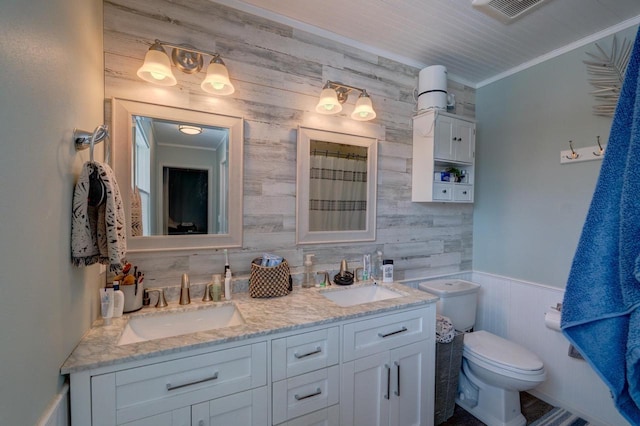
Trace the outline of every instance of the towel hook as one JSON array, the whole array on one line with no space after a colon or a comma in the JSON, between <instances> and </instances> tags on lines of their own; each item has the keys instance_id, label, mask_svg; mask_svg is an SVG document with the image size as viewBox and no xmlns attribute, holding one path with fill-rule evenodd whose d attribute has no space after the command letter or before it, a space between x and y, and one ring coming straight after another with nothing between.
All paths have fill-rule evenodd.
<instances>
[{"instance_id":1,"label":"towel hook","mask_svg":"<svg viewBox=\"0 0 640 426\"><path fill-rule=\"evenodd\" d=\"M580 156L579 155L574 149L572 144L572 140L569 141L569 147L570 145L571 152L570 156L566 156L567 159L576 159Z\"/></svg>"},{"instance_id":2,"label":"towel hook","mask_svg":"<svg viewBox=\"0 0 640 426\"><path fill-rule=\"evenodd\" d=\"M597 136L597 143L599 148L599 152L598 153L594 152L593 151L593 155L598 156L602 156L604 152L604 150L600 142L600 136Z\"/></svg>"},{"instance_id":3,"label":"towel hook","mask_svg":"<svg viewBox=\"0 0 640 426\"><path fill-rule=\"evenodd\" d=\"M103 124L96 127L96 129L92 132L87 131L78 129L74 129L73 136L74 143L77 151L82 150L90 148L90 158L93 163L93 148L96 143L100 143L108 137L108 125Z\"/></svg>"}]
</instances>

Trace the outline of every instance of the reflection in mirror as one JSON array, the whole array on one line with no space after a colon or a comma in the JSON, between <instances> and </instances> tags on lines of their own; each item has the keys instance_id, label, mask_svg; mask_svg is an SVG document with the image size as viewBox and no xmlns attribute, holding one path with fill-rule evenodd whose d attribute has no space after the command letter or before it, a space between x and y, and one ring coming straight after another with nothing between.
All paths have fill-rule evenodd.
<instances>
[{"instance_id":1,"label":"reflection in mirror","mask_svg":"<svg viewBox=\"0 0 640 426\"><path fill-rule=\"evenodd\" d=\"M298 133L297 240L298 244L313 243L357 241L368 241L375 240L377 139L300 127Z\"/></svg>"},{"instance_id":2,"label":"reflection in mirror","mask_svg":"<svg viewBox=\"0 0 640 426\"><path fill-rule=\"evenodd\" d=\"M125 206L129 225L127 242L129 251L231 247L242 246L242 118L233 117L150 104L113 99L113 163L124 200L130 200Z\"/></svg>"},{"instance_id":3,"label":"reflection in mirror","mask_svg":"<svg viewBox=\"0 0 640 426\"><path fill-rule=\"evenodd\" d=\"M313 232L322 231L349 231L366 230L367 187L367 148L365 147L315 140L310 140L310 153L311 157L309 191L309 230Z\"/></svg>"},{"instance_id":4,"label":"reflection in mirror","mask_svg":"<svg viewBox=\"0 0 640 426\"><path fill-rule=\"evenodd\" d=\"M228 147L228 130L224 128L189 124L143 116L133 115L132 120L133 130L133 188L135 200L135 211L132 207L131 236L206 234L227 234L226 218L228 169L227 165ZM192 132L186 133L179 129L187 126Z\"/></svg>"}]
</instances>

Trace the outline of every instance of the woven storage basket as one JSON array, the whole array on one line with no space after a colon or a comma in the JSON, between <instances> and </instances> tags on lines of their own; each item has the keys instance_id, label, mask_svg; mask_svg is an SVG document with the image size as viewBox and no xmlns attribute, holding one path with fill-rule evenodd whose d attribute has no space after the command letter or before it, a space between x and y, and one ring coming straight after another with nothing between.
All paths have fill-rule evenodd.
<instances>
[{"instance_id":1,"label":"woven storage basket","mask_svg":"<svg viewBox=\"0 0 640 426\"><path fill-rule=\"evenodd\" d=\"M267 298L285 296L291 291L291 284L290 269L286 260L283 260L281 264L273 267L265 267L260 265L261 258L256 258L251 264L251 272L249 282L249 292L251 297L256 298Z\"/></svg>"},{"instance_id":2,"label":"woven storage basket","mask_svg":"<svg viewBox=\"0 0 640 426\"><path fill-rule=\"evenodd\" d=\"M458 379L462 363L462 358L464 333L457 332L453 341L449 343L436 343L436 354L435 369L436 373L435 382L435 393L434 424L437 425L443 423L453 416L455 408L455 398L457 394Z\"/></svg>"}]
</instances>

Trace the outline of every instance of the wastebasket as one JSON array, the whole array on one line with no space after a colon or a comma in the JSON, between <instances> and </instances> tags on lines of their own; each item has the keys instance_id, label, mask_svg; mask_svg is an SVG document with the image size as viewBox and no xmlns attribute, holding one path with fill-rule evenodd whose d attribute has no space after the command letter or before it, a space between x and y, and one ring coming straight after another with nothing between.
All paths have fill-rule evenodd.
<instances>
[{"instance_id":1,"label":"wastebasket","mask_svg":"<svg viewBox=\"0 0 640 426\"><path fill-rule=\"evenodd\" d=\"M437 425L443 423L453 416L458 383L459 374L462 363L462 357L464 333L456 332L456 335L451 343L436 343L435 382L435 397L434 424Z\"/></svg>"}]
</instances>

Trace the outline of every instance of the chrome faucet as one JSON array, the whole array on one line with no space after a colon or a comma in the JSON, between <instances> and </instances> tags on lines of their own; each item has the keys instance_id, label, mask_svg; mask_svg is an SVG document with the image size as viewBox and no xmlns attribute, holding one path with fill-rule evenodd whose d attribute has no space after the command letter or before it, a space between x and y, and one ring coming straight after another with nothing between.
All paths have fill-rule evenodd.
<instances>
[{"instance_id":1,"label":"chrome faucet","mask_svg":"<svg viewBox=\"0 0 640 426\"><path fill-rule=\"evenodd\" d=\"M181 305L185 305L190 304L190 281L188 275L186 273L182 275L180 295L180 299L179 304Z\"/></svg>"}]
</instances>

